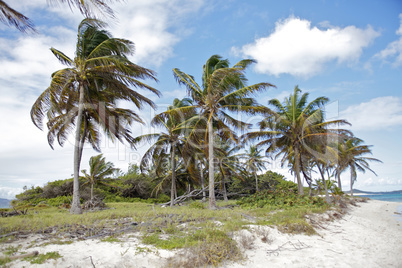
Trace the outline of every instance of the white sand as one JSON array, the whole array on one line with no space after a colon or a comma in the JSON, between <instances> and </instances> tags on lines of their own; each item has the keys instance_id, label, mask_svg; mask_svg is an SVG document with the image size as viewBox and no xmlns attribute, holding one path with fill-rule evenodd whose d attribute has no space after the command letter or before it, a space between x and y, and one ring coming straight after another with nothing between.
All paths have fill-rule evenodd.
<instances>
[{"instance_id":1,"label":"white sand","mask_svg":"<svg viewBox=\"0 0 402 268\"><path fill-rule=\"evenodd\" d=\"M402 217L394 214L402 203L386 202L372 200L366 203L358 203L358 207L351 208L349 213L339 220L325 222L318 231L319 235L312 236L283 234L272 228L264 227L269 229L271 243L263 243L257 234L246 231L241 231L246 235L255 237L253 248L245 251L247 258L243 263L226 263L221 267L232 267L236 268L245 267L253 268L264 267L388 267L402 268ZM1 251L11 245L22 245L20 252L31 252L36 250L43 254L56 250L63 257L56 260L51 260L41 265L33 265L26 261L18 260L11 262L8 267L120 267L134 267L139 268L164 267L166 258L175 255L175 251L158 250L149 246L141 245L135 234L126 234L125 236L118 238L126 242L102 242L96 239L77 242L67 245L53 245L28 247L34 239L34 245L41 244L40 236L35 236L28 239L0 245Z\"/></svg>"}]
</instances>

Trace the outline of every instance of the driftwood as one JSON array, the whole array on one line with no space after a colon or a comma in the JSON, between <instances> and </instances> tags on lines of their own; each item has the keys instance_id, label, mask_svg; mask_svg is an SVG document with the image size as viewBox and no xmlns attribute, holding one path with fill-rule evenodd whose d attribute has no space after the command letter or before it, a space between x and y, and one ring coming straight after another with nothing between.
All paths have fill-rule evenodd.
<instances>
[{"instance_id":1,"label":"driftwood","mask_svg":"<svg viewBox=\"0 0 402 268\"><path fill-rule=\"evenodd\" d=\"M187 191L182 195L174 199L174 204L176 205L184 202L188 199L190 198L197 197L201 196L204 191L207 192L209 191L209 186L207 186L202 189L195 189L191 191ZM247 196L247 194L235 193L227 193L227 196ZM224 195L219 191L215 190L215 195L216 197L220 197ZM171 201L168 201L168 202L160 204L158 204L162 206L166 206L170 205ZM220 182L217 182L214 184L218 184Z\"/></svg>"},{"instance_id":2,"label":"driftwood","mask_svg":"<svg viewBox=\"0 0 402 268\"><path fill-rule=\"evenodd\" d=\"M190 198L196 197L202 195L203 191L207 191L207 188L209 187L205 187L202 189L195 189L189 192L188 191L181 196L178 197L174 199L174 204L179 204ZM160 204L161 206L165 206L170 205L171 201L168 202Z\"/></svg>"},{"instance_id":3,"label":"driftwood","mask_svg":"<svg viewBox=\"0 0 402 268\"><path fill-rule=\"evenodd\" d=\"M16 210L13 206L14 211L7 212L3 211L0 212L0 216L3 217L8 217L22 215L27 215L28 213L28 209L18 210Z\"/></svg>"}]
</instances>

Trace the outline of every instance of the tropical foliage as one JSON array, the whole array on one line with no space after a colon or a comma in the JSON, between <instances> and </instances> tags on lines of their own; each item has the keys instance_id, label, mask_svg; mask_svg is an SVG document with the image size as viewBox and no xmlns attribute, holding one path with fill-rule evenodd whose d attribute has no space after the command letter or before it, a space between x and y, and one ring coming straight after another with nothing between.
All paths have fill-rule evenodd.
<instances>
[{"instance_id":1,"label":"tropical foliage","mask_svg":"<svg viewBox=\"0 0 402 268\"><path fill-rule=\"evenodd\" d=\"M80 12L87 17L95 17L98 15L114 17L114 13L112 9L108 6L104 0L47 0L48 3L54 5L62 3L66 3L70 8L74 7L79 9ZM11 7L4 1L0 0L0 21L8 25L13 26L22 32L37 32L32 21L21 13Z\"/></svg>"},{"instance_id":2,"label":"tropical foliage","mask_svg":"<svg viewBox=\"0 0 402 268\"><path fill-rule=\"evenodd\" d=\"M350 179L351 195L353 195L353 185L357 178L357 170L364 173L367 169L376 175L376 174L370 167L369 163L370 161L383 163L382 161L372 157L364 156L372 153L369 145L364 145L363 143L364 141L356 137L351 137L347 137L341 140L338 147L339 158L339 162L336 168L336 173L340 178L340 174L348 169L350 170Z\"/></svg>"},{"instance_id":3,"label":"tropical foliage","mask_svg":"<svg viewBox=\"0 0 402 268\"><path fill-rule=\"evenodd\" d=\"M297 178L298 190L299 195L304 195L303 182L301 177L301 173L304 169L303 164L310 158L318 159L324 161L328 161L334 157L332 153L325 150L333 136L341 132L337 129L328 129L332 126L336 126L348 123L344 120L325 121L323 107L328 102L328 98L324 97L320 97L310 102L307 101L309 93L301 94L301 90L296 86L293 93L282 103L277 99L271 99L268 103L272 108L267 112L267 116L259 123L260 131L249 132L244 136L247 141L258 141L257 146L267 146L266 154L276 158L282 155L281 162L283 167L286 163ZM330 140L326 137L332 137ZM306 181L310 184L312 181Z\"/></svg>"},{"instance_id":4,"label":"tropical foliage","mask_svg":"<svg viewBox=\"0 0 402 268\"><path fill-rule=\"evenodd\" d=\"M94 156L90 158L89 163L89 165L90 169L88 174L85 169L81 171L84 175L83 177L91 187L91 202L94 198L94 185L97 184L104 184L109 185L104 182L105 178L109 177L116 172L117 168L114 168L114 164L111 162L106 162L105 158L101 153L100 155Z\"/></svg>"},{"instance_id":5,"label":"tropical foliage","mask_svg":"<svg viewBox=\"0 0 402 268\"><path fill-rule=\"evenodd\" d=\"M74 192L71 213L82 213L79 200L79 170L84 142L90 143L95 149L99 150L100 129L113 140L117 139L121 141L126 140L132 143L131 131L128 127L134 122L144 123L139 115L131 110L117 108L117 100L131 101L140 110L145 103L154 108L154 102L129 87L143 88L159 95L159 91L139 81L138 79L156 79L152 71L132 63L126 56L133 53L133 43L127 40L114 38L106 30L102 29L103 23L93 19L84 19L78 27L78 37L75 58L71 59L59 50L52 48L51 50L60 62L69 67L53 73L50 85L39 97L34 104L31 111L31 119L38 128L43 129L43 117L48 117L48 140L51 147L55 137L62 146L75 126L74 167Z\"/></svg>"},{"instance_id":6,"label":"tropical foliage","mask_svg":"<svg viewBox=\"0 0 402 268\"><path fill-rule=\"evenodd\" d=\"M250 95L261 91L273 85L268 83L258 83L247 87L247 80L245 76L245 69L255 61L246 59L239 62L232 67L229 67L229 61L224 59L217 55L213 55L207 61L203 67L202 84L196 83L194 77L181 71L180 69L173 69L174 76L180 85L184 85L187 89L188 95L192 98L194 105L188 108L196 108L198 112L198 118L194 123L193 130L189 135L189 140L194 144L204 145L204 151L208 159L209 169L209 208L216 209L214 187L215 183L214 148L215 135L218 134L225 140L231 139L238 142L238 138L234 130L245 130L249 124L236 119L229 114L232 113L245 113L252 115L264 111L264 108L257 103ZM178 113L177 109L174 109L168 113ZM204 138L204 142L200 141Z\"/></svg>"}]
</instances>

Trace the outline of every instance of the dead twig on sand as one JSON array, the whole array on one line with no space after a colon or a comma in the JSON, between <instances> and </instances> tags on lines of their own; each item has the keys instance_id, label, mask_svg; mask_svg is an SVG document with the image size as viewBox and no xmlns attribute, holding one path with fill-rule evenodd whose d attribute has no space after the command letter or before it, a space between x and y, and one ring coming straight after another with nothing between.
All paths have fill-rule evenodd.
<instances>
[{"instance_id":1,"label":"dead twig on sand","mask_svg":"<svg viewBox=\"0 0 402 268\"><path fill-rule=\"evenodd\" d=\"M278 256L281 251L295 251L302 250L307 248L311 248L312 247L305 244L306 243L300 242L298 239L298 242L294 243L290 241L287 242L280 246L279 245L277 249L269 250L267 250L267 252L271 257L271 255Z\"/></svg>"}]
</instances>

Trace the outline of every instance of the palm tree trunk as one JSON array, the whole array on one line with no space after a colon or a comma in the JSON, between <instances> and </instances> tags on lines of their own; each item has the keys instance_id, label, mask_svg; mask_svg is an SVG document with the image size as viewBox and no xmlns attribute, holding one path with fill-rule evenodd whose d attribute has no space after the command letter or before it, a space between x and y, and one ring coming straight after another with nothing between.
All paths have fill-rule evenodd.
<instances>
[{"instance_id":1,"label":"palm tree trunk","mask_svg":"<svg viewBox=\"0 0 402 268\"><path fill-rule=\"evenodd\" d=\"M205 202L206 200L205 182L203 171L203 165L201 161L200 162L200 171L201 183L203 198L202 197L202 202Z\"/></svg>"},{"instance_id":2,"label":"palm tree trunk","mask_svg":"<svg viewBox=\"0 0 402 268\"><path fill-rule=\"evenodd\" d=\"M302 182L300 175L300 165L299 161L300 161L299 155L299 151L297 146L296 145L294 149L295 155L295 171L297 179L298 189L299 196L300 195L304 195L303 183Z\"/></svg>"},{"instance_id":3,"label":"palm tree trunk","mask_svg":"<svg viewBox=\"0 0 402 268\"><path fill-rule=\"evenodd\" d=\"M328 204L332 203L331 202L330 198L328 194L328 189L326 181L324 175L324 167L321 168L320 164L317 164L317 166L321 175L322 181L324 188L325 195L325 199Z\"/></svg>"},{"instance_id":4,"label":"palm tree trunk","mask_svg":"<svg viewBox=\"0 0 402 268\"><path fill-rule=\"evenodd\" d=\"M84 89L83 85L80 85L80 95L79 99L78 112L76 126L75 142L74 151L74 169L73 192L73 200L71 205L70 214L82 214L82 210L80 202L79 183L79 173L81 156L80 143L81 139L80 139L82 120L84 101Z\"/></svg>"},{"instance_id":5,"label":"palm tree trunk","mask_svg":"<svg viewBox=\"0 0 402 268\"><path fill-rule=\"evenodd\" d=\"M211 118L208 123L208 140L209 166L209 209L216 209L216 204L214 188L215 184L214 177L214 161L213 150L214 146L213 141L214 143L212 118Z\"/></svg>"},{"instance_id":6,"label":"palm tree trunk","mask_svg":"<svg viewBox=\"0 0 402 268\"><path fill-rule=\"evenodd\" d=\"M353 168L350 168L351 172L351 179L350 186L351 188L350 193L353 198L353 189L354 179L354 175Z\"/></svg>"},{"instance_id":7,"label":"palm tree trunk","mask_svg":"<svg viewBox=\"0 0 402 268\"><path fill-rule=\"evenodd\" d=\"M221 185L223 197L225 202L229 201L228 200L226 187L225 182L225 178L226 177L222 176Z\"/></svg>"},{"instance_id":8,"label":"palm tree trunk","mask_svg":"<svg viewBox=\"0 0 402 268\"><path fill-rule=\"evenodd\" d=\"M174 206L174 202L176 194L176 186L175 169L175 154L174 145L172 142L171 147L171 157L172 173L172 177L171 194L171 199L170 206L172 207Z\"/></svg>"},{"instance_id":9,"label":"palm tree trunk","mask_svg":"<svg viewBox=\"0 0 402 268\"><path fill-rule=\"evenodd\" d=\"M83 123L84 123L84 127L81 138L80 139L79 152L80 150L79 158L78 162L81 163L82 156L83 150L84 145L86 136L87 135L88 123L86 118L84 118Z\"/></svg>"},{"instance_id":10,"label":"palm tree trunk","mask_svg":"<svg viewBox=\"0 0 402 268\"><path fill-rule=\"evenodd\" d=\"M257 174L254 170L254 174L256 183L256 192L260 191L259 190L258 185L258 181Z\"/></svg>"},{"instance_id":11,"label":"palm tree trunk","mask_svg":"<svg viewBox=\"0 0 402 268\"><path fill-rule=\"evenodd\" d=\"M342 192L342 187L341 183L340 172L337 172L337 179L338 183L338 187Z\"/></svg>"},{"instance_id":12,"label":"palm tree trunk","mask_svg":"<svg viewBox=\"0 0 402 268\"><path fill-rule=\"evenodd\" d=\"M94 187L94 183L91 183L91 203L93 200L93 195Z\"/></svg>"}]
</instances>

